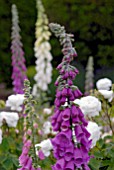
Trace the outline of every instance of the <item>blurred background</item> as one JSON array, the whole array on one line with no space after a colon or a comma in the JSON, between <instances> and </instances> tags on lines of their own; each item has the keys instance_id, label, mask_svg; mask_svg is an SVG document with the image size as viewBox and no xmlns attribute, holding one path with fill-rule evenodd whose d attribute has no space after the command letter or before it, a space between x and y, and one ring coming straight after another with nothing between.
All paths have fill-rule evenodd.
<instances>
[{"instance_id":1,"label":"blurred background","mask_svg":"<svg viewBox=\"0 0 114 170\"><path fill-rule=\"evenodd\" d=\"M104 77L108 77L114 82L114 0L42 0L45 10L50 22L58 23L65 26L67 31L74 34L75 39L74 46L76 49L78 54L78 58L76 59L75 63L80 72L81 73L77 76L76 83L84 93L85 70L87 62L89 56L94 56L94 72L95 76L94 78L94 82L100 78ZM34 50L33 50L35 39L35 24L37 16L36 4L36 0L0 0L0 87L5 86L5 89L12 87L11 73L12 75L11 58L11 53L10 49L11 43L11 6L14 2L18 8L20 24L23 47L25 52L26 64L28 69L27 74L33 85L33 78L35 71L34 67L36 58L34 56ZM54 83L58 73L55 68L60 62L62 58L61 48L57 39L52 35L50 41L52 48L53 61L52 62L54 68L53 71L53 78L52 82L49 86L53 97L55 92Z\"/></svg>"}]
</instances>

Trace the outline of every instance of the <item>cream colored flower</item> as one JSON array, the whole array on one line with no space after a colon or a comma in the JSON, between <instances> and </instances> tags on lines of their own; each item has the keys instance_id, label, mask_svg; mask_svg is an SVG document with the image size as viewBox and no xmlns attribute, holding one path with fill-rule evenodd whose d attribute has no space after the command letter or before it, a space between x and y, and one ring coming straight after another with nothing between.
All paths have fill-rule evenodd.
<instances>
[{"instance_id":1,"label":"cream colored flower","mask_svg":"<svg viewBox=\"0 0 114 170\"><path fill-rule=\"evenodd\" d=\"M4 120L5 120L9 128L10 127L16 127L19 119L18 113L14 112L6 112L2 111L4 112L0 112L0 118L3 118L0 120L0 124L2 127L3 121ZM2 119L2 124L1 122Z\"/></svg>"},{"instance_id":2,"label":"cream colored flower","mask_svg":"<svg viewBox=\"0 0 114 170\"><path fill-rule=\"evenodd\" d=\"M82 99L78 99L74 100L74 103L79 105L80 108L85 116L93 117L99 115L99 113L101 110L101 103L96 97L92 96L88 96L84 97L80 98Z\"/></svg>"},{"instance_id":3,"label":"cream colored flower","mask_svg":"<svg viewBox=\"0 0 114 170\"><path fill-rule=\"evenodd\" d=\"M107 78L103 78L103 79L98 80L96 84L98 90L110 90L110 89L112 85L112 81L111 80Z\"/></svg>"},{"instance_id":4,"label":"cream colored flower","mask_svg":"<svg viewBox=\"0 0 114 170\"><path fill-rule=\"evenodd\" d=\"M48 157L50 154L50 152L53 148L52 144L50 139L47 139L45 140L40 143L35 145L35 149L36 148L40 147L45 156Z\"/></svg>"},{"instance_id":5,"label":"cream colored flower","mask_svg":"<svg viewBox=\"0 0 114 170\"><path fill-rule=\"evenodd\" d=\"M91 134L90 139L92 139L92 143L91 148L93 148L96 144L96 142L100 139L101 133L101 127L100 127L94 122L89 121L88 123L87 130L90 134Z\"/></svg>"},{"instance_id":6,"label":"cream colored flower","mask_svg":"<svg viewBox=\"0 0 114 170\"><path fill-rule=\"evenodd\" d=\"M108 99L109 102L111 102L114 96L114 94L112 90L111 91L105 90L98 90L100 94L104 96L105 99Z\"/></svg>"}]
</instances>

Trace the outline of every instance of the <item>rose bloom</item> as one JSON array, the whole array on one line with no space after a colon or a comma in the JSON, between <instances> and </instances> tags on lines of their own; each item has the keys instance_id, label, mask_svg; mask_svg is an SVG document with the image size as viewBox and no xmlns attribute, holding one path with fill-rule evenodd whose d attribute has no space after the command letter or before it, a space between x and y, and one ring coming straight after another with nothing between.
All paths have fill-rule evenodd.
<instances>
[{"instance_id":1,"label":"rose bloom","mask_svg":"<svg viewBox=\"0 0 114 170\"><path fill-rule=\"evenodd\" d=\"M110 89L112 85L112 81L111 80L107 78L103 78L103 79L98 80L96 84L98 90L110 90Z\"/></svg>"},{"instance_id":2,"label":"rose bloom","mask_svg":"<svg viewBox=\"0 0 114 170\"><path fill-rule=\"evenodd\" d=\"M8 126L9 127L16 127L19 119L19 117L18 113L14 112L6 112L2 111L4 112L0 112L0 126L2 126L4 118L6 122Z\"/></svg>"},{"instance_id":3,"label":"rose bloom","mask_svg":"<svg viewBox=\"0 0 114 170\"><path fill-rule=\"evenodd\" d=\"M92 96L88 96L84 97L80 98L82 99L78 99L74 100L74 103L79 105L80 108L85 116L93 117L99 115L99 113L101 110L101 103L96 97Z\"/></svg>"},{"instance_id":4,"label":"rose bloom","mask_svg":"<svg viewBox=\"0 0 114 170\"><path fill-rule=\"evenodd\" d=\"M114 94L112 90L111 91L105 90L98 90L100 94L104 96L105 99L108 99L109 102L111 102L114 96Z\"/></svg>"},{"instance_id":5,"label":"rose bloom","mask_svg":"<svg viewBox=\"0 0 114 170\"><path fill-rule=\"evenodd\" d=\"M100 129L101 131L101 127L100 127L94 122L89 121L88 123L87 130L90 134L91 134L90 139L92 139L92 143L91 148L93 148L96 144L96 142L100 139L101 133Z\"/></svg>"},{"instance_id":6,"label":"rose bloom","mask_svg":"<svg viewBox=\"0 0 114 170\"><path fill-rule=\"evenodd\" d=\"M11 95L9 96L7 101L6 102L6 107L11 107L11 110L15 110L20 112L21 110L22 112L22 107L21 107L24 101L24 95L22 94L17 94L15 95Z\"/></svg>"},{"instance_id":7,"label":"rose bloom","mask_svg":"<svg viewBox=\"0 0 114 170\"><path fill-rule=\"evenodd\" d=\"M36 147L41 147L42 153L43 151L44 156L48 157L50 154L50 149L51 151L53 147L50 139L45 139L47 140L44 140L40 143L35 145L36 149L38 148Z\"/></svg>"}]
</instances>

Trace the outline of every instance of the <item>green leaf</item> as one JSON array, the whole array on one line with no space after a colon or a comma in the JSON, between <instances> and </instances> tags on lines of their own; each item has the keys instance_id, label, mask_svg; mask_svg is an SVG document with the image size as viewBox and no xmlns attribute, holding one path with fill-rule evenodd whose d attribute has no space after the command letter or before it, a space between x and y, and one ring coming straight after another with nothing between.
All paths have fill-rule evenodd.
<instances>
[{"instance_id":1,"label":"green leaf","mask_svg":"<svg viewBox=\"0 0 114 170\"><path fill-rule=\"evenodd\" d=\"M8 159L3 162L3 167L7 170L11 170L13 167L13 162L11 158L6 158Z\"/></svg>"},{"instance_id":2,"label":"green leaf","mask_svg":"<svg viewBox=\"0 0 114 170\"><path fill-rule=\"evenodd\" d=\"M12 160L14 165L17 167L19 166L19 162L17 157L15 156L13 156Z\"/></svg>"},{"instance_id":3,"label":"green leaf","mask_svg":"<svg viewBox=\"0 0 114 170\"><path fill-rule=\"evenodd\" d=\"M95 152L94 151L94 155L96 158L100 158L103 159L103 153L99 151Z\"/></svg>"},{"instance_id":4,"label":"green leaf","mask_svg":"<svg viewBox=\"0 0 114 170\"><path fill-rule=\"evenodd\" d=\"M89 163L89 164L92 169L92 170L96 170L97 169L98 170L100 166L100 160L92 159L91 159Z\"/></svg>"},{"instance_id":5,"label":"green leaf","mask_svg":"<svg viewBox=\"0 0 114 170\"><path fill-rule=\"evenodd\" d=\"M1 145L0 146L0 152L4 152L3 153L8 151L9 149L9 144L7 138L4 138Z\"/></svg>"},{"instance_id":6,"label":"green leaf","mask_svg":"<svg viewBox=\"0 0 114 170\"><path fill-rule=\"evenodd\" d=\"M101 167L106 166L111 164L111 161L109 160L103 160L101 163Z\"/></svg>"},{"instance_id":7,"label":"green leaf","mask_svg":"<svg viewBox=\"0 0 114 170\"><path fill-rule=\"evenodd\" d=\"M0 164L4 163L2 162L5 161L7 159L5 155L3 154L1 155L0 156Z\"/></svg>"}]
</instances>

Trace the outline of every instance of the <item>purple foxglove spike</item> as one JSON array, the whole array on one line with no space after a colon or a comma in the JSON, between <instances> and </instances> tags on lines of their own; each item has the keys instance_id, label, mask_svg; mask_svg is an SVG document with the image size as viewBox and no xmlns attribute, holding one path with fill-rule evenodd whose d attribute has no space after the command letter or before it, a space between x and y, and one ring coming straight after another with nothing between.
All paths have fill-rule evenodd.
<instances>
[{"instance_id":1,"label":"purple foxglove spike","mask_svg":"<svg viewBox=\"0 0 114 170\"><path fill-rule=\"evenodd\" d=\"M87 120L83 117L80 118L80 119L84 126L87 126L88 124Z\"/></svg>"},{"instance_id":2,"label":"purple foxglove spike","mask_svg":"<svg viewBox=\"0 0 114 170\"><path fill-rule=\"evenodd\" d=\"M62 68L62 64L59 64L57 67L58 71L59 70Z\"/></svg>"},{"instance_id":3,"label":"purple foxglove spike","mask_svg":"<svg viewBox=\"0 0 114 170\"><path fill-rule=\"evenodd\" d=\"M74 170L74 160L70 160L72 161L68 161L65 166L65 169L63 170Z\"/></svg>"},{"instance_id":4,"label":"purple foxglove spike","mask_svg":"<svg viewBox=\"0 0 114 170\"><path fill-rule=\"evenodd\" d=\"M64 88L61 93L62 93L62 96L67 96L67 88Z\"/></svg>"},{"instance_id":5,"label":"purple foxglove spike","mask_svg":"<svg viewBox=\"0 0 114 170\"><path fill-rule=\"evenodd\" d=\"M58 106L56 107L60 107L61 104L59 99L57 98L56 97L54 104Z\"/></svg>"},{"instance_id":6,"label":"purple foxglove spike","mask_svg":"<svg viewBox=\"0 0 114 170\"><path fill-rule=\"evenodd\" d=\"M26 155L28 154L29 148L25 147L24 146L23 151L22 153Z\"/></svg>"},{"instance_id":7,"label":"purple foxglove spike","mask_svg":"<svg viewBox=\"0 0 114 170\"><path fill-rule=\"evenodd\" d=\"M64 74L65 72L65 70L63 68L61 71L60 69L60 74Z\"/></svg>"},{"instance_id":8,"label":"purple foxglove spike","mask_svg":"<svg viewBox=\"0 0 114 170\"><path fill-rule=\"evenodd\" d=\"M27 141L24 146L28 148L30 148L31 144L31 140L27 140Z\"/></svg>"},{"instance_id":9,"label":"purple foxglove spike","mask_svg":"<svg viewBox=\"0 0 114 170\"><path fill-rule=\"evenodd\" d=\"M76 117L72 117L72 123L76 124L80 123L80 120L78 115L74 116Z\"/></svg>"},{"instance_id":10,"label":"purple foxglove spike","mask_svg":"<svg viewBox=\"0 0 114 170\"><path fill-rule=\"evenodd\" d=\"M63 96L60 100L60 105L64 105L66 101L66 97Z\"/></svg>"},{"instance_id":11,"label":"purple foxglove spike","mask_svg":"<svg viewBox=\"0 0 114 170\"><path fill-rule=\"evenodd\" d=\"M82 95L81 91L78 89L77 89L73 91L75 98L75 99L81 97Z\"/></svg>"},{"instance_id":12,"label":"purple foxglove spike","mask_svg":"<svg viewBox=\"0 0 114 170\"><path fill-rule=\"evenodd\" d=\"M79 74L79 72L77 68L74 70L76 74Z\"/></svg>"},{"instance_id":13,"label":"purple foxglove spike","mask_svg":"<svg viewBox=\"0 0 114 170\"><path fill-rule=\"evenodd\" d=\"M25 166L24 167L24 168L29 170L30 168L31 170L32 164L32 158L29 158Z\"/></svg>"},{"instance_id":14,"label":"purple foxglove spike","mask_svg":"<svg viewBox=\"0 0 114 170\"><path fill-rule=\"evenodd\" d=\"M55 165L58 170L61 170L59 169L63 170L65 165L65 161L63 157L62 159L59 159L56 164L57 165Z\"/></svg>"},{"instance_id":15,"label":"purple foxglove spike","mask_svg":"<svg viewBox=\"0 0 114 170\"><path fill-rule=\"evenodd\" d=\"M52 143L54 150L54 156L57 160L56 165L52 166L52 170L75 170L79 168L86 170L87 165L90 159L90 157L88 153L90 149L91 143L89 139L90 135L85 126L87 126L87 122L84 117L84 116L79 107L73 104L73 101L77 98L81 96L82 94L78 89L77 87L73 85L73 81L78 73L79 73L77 69L74 67L70 65L70 63L74 58L77 54L75 50L72 46L72 37L74 37L70 34L67 34L64 28L57 24L50 24L50 29L54 32L56 36L60 38L60 42L63 47L62 51L64 56L62 61L57 68L59 71L60 76L57 78L56 85L57 86L55 104L55 113L53 117L52 115L52 128L58 130L58 131L57 135L52 139ZM62 160L66 160L64 166L59 165L58 162ZM85 167L85 169L82 168Z\"/></svg>"},{"instance_id":16,"label":"purple foxglove spike","mask_svg":"<svg viewBox=\"0 0 114 170\"><path fill-rule=\"evenodd\" d=\"M69 98L70 101L74 101L75 99L75 97L73 93L72 93L70 97Z\"/></svg>"},{"instance_id":17,"label":"purple foxglove spike","mask_svg":"<svg viewBox=\"0 0 114 170\"><path fill-rule=\"evenodd\" d=\"M72 80L68 79L67 83L68 83L69 86L72 86L73 84Z\"/></svg>"},{"instance_id":18,"label":"purple foxglove spike","mask_svg":"<svg viewBox=\"0 0 114 170\"><path fill-rule=\"evenodd\" d=\"M66 153L70 153L69 152L73 154L74 152L74 145L70 146L70 148L66 148Z\"/></svg>"},{"instance_id":19,"label":"purple foxglove spike","mask_svg":"<svg viewBox=\"0 0 114 170\"><path fill-rule=\"evenodd\" d=\"M69 129L70 125L70 121L68 119L67 121L63 121L61 125L61 130L63 131L67 131Z\"/></svg>"},{"instance_id":20,"label":"purple foxglove spike","mask_svg":"<svg viewBox=\"0 0 114 170\"><path fill-rule=\"evenodd\" d=\"M55 83L55 86L58 86L59 84L59 82L57 80Z\"/></svg>"},{"instance_id":21,"label":"purple foxglove spike","mask_svg":"<svg viewBox=\"0 0 114 170\"><path fill-rule=\"evenodd\" d=\"M79 116L79 112L78 107L77 107L74 105L73 104L71 108L72 114L73 117L78 116Z\"/></svg>"},{"instance_id":22,"label":"purple foxglove spike","mask_svg":"<svg viewBox=\"0 0 114 170\"><path fill-rule=\"evenodd\" d=\"M59 110L55 110L55 114L50 118L54 119L58 119L57 118L59 115L61 111Z\"/></svg>"},{"instance_id":23,"label":"purple foxglove spike","mask_svg":"<svg viewBox=\"0 0 114 170\"><path fill-rule=\"evenodd\" d=\"M54 166L56 165L52 166L51 165L52 170L59 170Z\"/></svg>"},{"instance_id":24,"label":"purple foxglove spike","mask_svg":"<svg viewBox=\"0 0 114 170\"><path fill-rule=\"evenodd\" d=\"M66 152L65 155L65 161L69 162L70 161L73 159L73 154L70 150L69 152ZM73 164L73 166L74 166L74 165Z\"/></svg>"},{"instance_id":25,"label":"purple foxglove spike","mask_svg":"<svg viewBox=\"0 0 114 170\"><path fill-rule=\"evenodd\" d=\"M80 125L76 125L75 127L75 131L77 138L83 137L84 135L83 131Z\"/></svg>"},{"instance_id":26,"label":"purple foxglove spike","mask_svg":"<svg viewBox=\"0 0 114 170\"><path fill-rule=\"evenodd\" d=\"M18 93L23 94L24 92L23 93L24 85L24 79L27 79L26 75L25 71L26 73L26 68L25 64L24 53L22 49L22 45L23 46L21 42L21 38L19 34L20 30L18 23L19 23L18 14L17 8L16 5L12 5L12 33L11 37L12 41L11 49L12 55L12 68L13 66L12 77L13 83L12 83L14 87L14 89L13 87L14 93ZM20 63L22 64L19 64Z\"/></svg>"},{"instance_id":27,"label":"purple foxglove spike","mask_svg":"<svg viewBox=\"0 0 114 170\"><path fill-rule=\"evenodd\" d=\"M56 120L58 123L61 123L62 119L62 114L59 114ZM63 112L62 110L61 112Z\"/></svg>"},{"instance_id":28,"label":"purple foxglove spike","mask_svg":"<svg viewBox=\"0 0 114 170\"><path fill-rule=\"evenodd\" d=\"M62 118L65 122L66 121L70 119L71 112L70 108L66 108L63 112L62 114Z\"/></svg>"},{"instance_id":29,"label":"purple foxglove spike","mask_svg":"<svg viewBox=\"0 0 114 170\"><path fill-rule=\"evenodd\" d=\"M72 90L73 89L68 88L67 93L69 97L71 97L73 93Z\"/></svg>"},{"instance_id":30,"label":"purple foxglove spike","mask_svg":"<svg viewBox=\"0 0 114 170\"><path fill-rule=\"evenodd\" d=\"M19 161L21 166L25 166L26 165L29 158L28 155L26 155L22 154L19 158Z\"/></svg>"},{"instance_id":31,"label":"purple foxglove spike","mask_svg":"<svg viewBox=\"0 0 114 170\"><path fill-rule=\"evenodd\" d=\"M44 154L41 149L40 149L38 153L38 158L39 156L40 160L44 160L45 158Z\"/></svg>"},{"instance_id":32,"label":"purple foxglove spike","mask_svg":"<svg viewBox=\"0 0 114 170\"><path fill-rule=\"evenodd\" d=\"M70 140L72 133L71 135L71 130L69 130L68 129L67 134L65 132L61 132L58 134L56 136L52 141L52 145L53 143L57 145L61 145L61 147L66 147L66 148L70 146L71 142Z\"/></svg>"},{"instance_id":33,"label":"purple foxglove spike","mask_svg":"<svg viewBox=\"0 0 114 170\"><path fill-rule=\"evenodd\" d=\"M56 96L57 98L61 98L62 94L62 92L61 91L57 91Z\"/></svg>"},{"instance_id":34,"label":"purple foxglove spike","mask_svg":"<svg viewBox=\"0 0 114 170\"><path fill-rule=\"evenodd\" d=\"M56 121L53 125L52 123L53 127L53 131L59 131L60 129L60 123L56 123Z\"/></svg>"}]
</instances>

